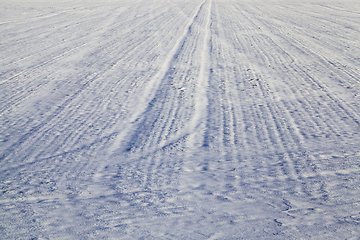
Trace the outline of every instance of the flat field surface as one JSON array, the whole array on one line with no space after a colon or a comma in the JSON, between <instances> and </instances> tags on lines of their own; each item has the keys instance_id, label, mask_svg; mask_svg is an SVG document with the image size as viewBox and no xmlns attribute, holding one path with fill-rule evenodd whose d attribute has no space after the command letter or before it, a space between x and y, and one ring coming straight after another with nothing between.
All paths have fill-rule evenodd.
<instances>
[{"instance_id":1,"label":"flat field surface","mask_svg":"<svg viewBox=\"0 0 360 240\"><path fill-rule=\"evenodd\" d=\"M360 239L360 1L292 0L288 1L274 0L111 0L99 1L1 0L0 9L0 239L311 239Z\"/></svg>"}]
</instances>

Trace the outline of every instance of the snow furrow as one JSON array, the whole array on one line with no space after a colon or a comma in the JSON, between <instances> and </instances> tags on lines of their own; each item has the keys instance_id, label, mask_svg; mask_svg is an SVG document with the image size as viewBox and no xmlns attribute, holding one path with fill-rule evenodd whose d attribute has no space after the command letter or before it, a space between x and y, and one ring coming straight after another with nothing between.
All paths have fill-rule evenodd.
<instances>
[{"instance_id":1,"label":"snow furrow","mask_svg":"<svg viewBox=\"0 0 360 240\"><path fill-rule=\"evenodd\" d=\"M174 46L168 54L163 63L161 67L156 74L152 78L149 82L146 88L142 94L144 96L140 99L139 106L136 112L131 116L130 121L131 124L139 119L143 113L147 112L148 104L151 108L151 101L155 100L157 89L162 80L168 75L171 74L171 66L172 62L176 59L183 46L184 42L189 34L189 32L191 29L192 25L196 20L201 10L204 3L201 3L195 11L195 13L188 23L185 27L183 32L181 36L177 40ZM123 133L117 138L112 148L114 150L120 147L121 144L123 144L123 138L127 136L127 133ZM124 132L128 131L131 126L124 127Z\"/></svg>"},{"instance_id":2,"label":"snow furrow","mask_svg":"<svg viewBox=\"0 0 360 240\"><path fill-rule=\"evenodd\" d=\"M4 0L0 6L1 64L0 83L0 233L4 239L241 239L289 239L359 238L360 130L360 93L359 4L356 0L338 1L314 0L269 1L261 0L154 0L48 1Z\"/></svg>"},{"instance_id":3,"label":"snow furrow","mask_svg":"<svg viewBox=\"0 0 360 240\"><path fill-rule=\"evenodd\" d=\"M208 0L204 28L204 33L200 60L201 62L199 72L194 100L195 107L194 108L194 115L193 115L189 125L188 133L192 133L191 134L188 140L188 145L191 149L191 147L197 147L202 145L203 141L204 121L202 119L206 118L206 111L208 100L206 94L208 85L209 73L210 72L209 65L209 52L210 30L211 12L212 0Z\"/></svg>"}]
</instances>

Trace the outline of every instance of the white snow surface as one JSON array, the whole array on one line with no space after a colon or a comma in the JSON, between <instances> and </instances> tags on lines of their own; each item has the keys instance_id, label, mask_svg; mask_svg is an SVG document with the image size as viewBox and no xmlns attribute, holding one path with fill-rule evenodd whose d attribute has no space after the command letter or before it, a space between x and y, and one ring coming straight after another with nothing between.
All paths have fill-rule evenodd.
<instances>
[{"instance_id":1,"label":"white snow surface","mask_svg":"<svg viewBox=\"0 0 360 240\"><path fill-rule=\"evenodd\" d=\"M102 0L1 0L0 9L0 239L360 239L360 1L326 0Z\"/></svg>"}]
</instances>

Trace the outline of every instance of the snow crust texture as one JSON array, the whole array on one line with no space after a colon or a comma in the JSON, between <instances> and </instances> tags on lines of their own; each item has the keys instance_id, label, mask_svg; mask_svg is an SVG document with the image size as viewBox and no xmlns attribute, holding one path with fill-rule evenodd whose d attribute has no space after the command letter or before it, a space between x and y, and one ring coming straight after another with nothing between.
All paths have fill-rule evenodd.
<instances>
[{"instance_id":1,"label":"snow crust texture","mask_svg":"<svg viewBox=\"0 0 360 240\"><path fill-rule=\"evenodd\" d=\"M120 0L90 1L2 0L0 8L0 239L360 239L360 1L203 0Z\"/></svg>"}]
</instances>

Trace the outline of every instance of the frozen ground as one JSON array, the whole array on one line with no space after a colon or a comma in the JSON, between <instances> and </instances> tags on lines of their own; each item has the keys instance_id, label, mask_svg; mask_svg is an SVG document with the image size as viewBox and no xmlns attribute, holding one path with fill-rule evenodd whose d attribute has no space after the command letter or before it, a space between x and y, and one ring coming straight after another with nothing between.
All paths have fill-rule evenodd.
<instances>
[{"instance_id":1,"label":"frozen ground","mask_svg":"<svg viewBox=\"0 0 360 240\"><path fill-rule=\"evenodd\" d=\"M0 239L306 239L360 239L360 2L336 0L268 0L114 0L98 1L2 0L0 6Z\"/></svg>"}]
</instances>

